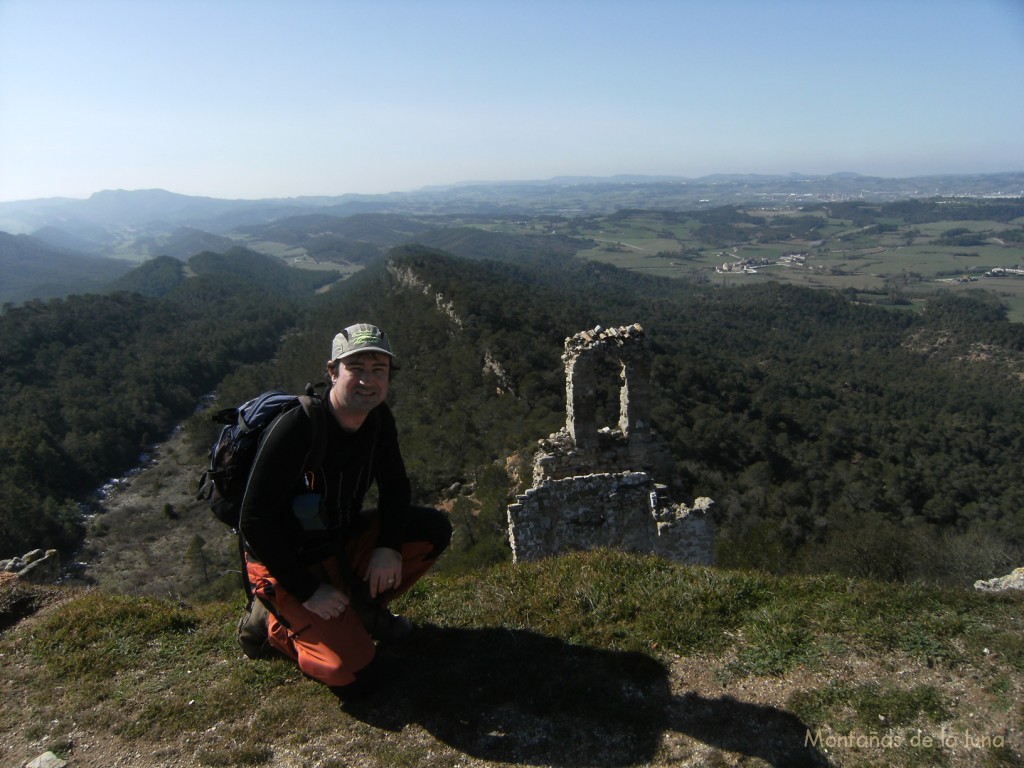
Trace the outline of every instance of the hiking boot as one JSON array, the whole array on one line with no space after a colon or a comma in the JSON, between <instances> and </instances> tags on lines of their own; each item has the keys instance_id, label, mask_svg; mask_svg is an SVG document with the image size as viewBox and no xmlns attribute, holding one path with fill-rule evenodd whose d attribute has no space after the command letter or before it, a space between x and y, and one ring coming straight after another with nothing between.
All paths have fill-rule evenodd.
<instances>
[{"instance_id":1,"label":"hiking boot","mask_svg":"<svg viewBox=\"0 0 1024 768\"><path fill-rule=\"evenodd\" d=\"M412 631L413 625L407 618L393 613L381 605L377 613L375 625L371 631L371 636L379 642L391 642L399 640L409 635Z\"/></svg>"},{"instance_id":2,"label":"hiking boot","mask_svg":"<svg viewBox=\"0 0 1024 768\"><path fill-rule=\"evenodd\" d=\"M382 605L369 605L358 611L359 617L370 636L379 643L389 643L407 636L413 631L413 624L406 617L395 614Z\"/></svg>"},{"instance_id":3,"label":"hiking boot","mask_svg":"<svg viewBox=\"0 0 1024 768\"><path fill-rule=\"evenodd\" d=\"M237 629L237 639L245 655L252 659L265 658L273 653L268 637L268 610L261 600L253 598L239 622Z\"/></svg>"}]
</instances>

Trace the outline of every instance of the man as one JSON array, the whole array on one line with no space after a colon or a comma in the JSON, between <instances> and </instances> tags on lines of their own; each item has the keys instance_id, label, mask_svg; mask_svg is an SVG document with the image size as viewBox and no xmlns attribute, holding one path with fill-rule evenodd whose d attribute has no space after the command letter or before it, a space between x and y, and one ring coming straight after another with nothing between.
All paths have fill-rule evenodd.
<instances>
[{"instance_id":1,"label":"man","mask_svg":"<svg viewBox=\"0 0 1024 768\"><path fill-rule=\"evenodd\" d=\"M347 328L335 336L327 369L331 386L325 402L326 451L319 468L304 467L314 433L313 419L319 415L296 407L283 414L267 429L255 458L242 504L240 528L246 545L248 576L254 592L271 610L267 620L269 644L296 661L305 674L328 685L342 698L367 692L374 674L375 643L398 639L412 630L408 621L391 613L386 607L426 573L451 540L451 525L439 510L412 506L410 485L399 448L393 415L385 402L394 368L394 355L387 337L374 325L362 323ZM376 510L362 510L364 495L376 481L378 501Z\"/></svg>"}]
</instances>

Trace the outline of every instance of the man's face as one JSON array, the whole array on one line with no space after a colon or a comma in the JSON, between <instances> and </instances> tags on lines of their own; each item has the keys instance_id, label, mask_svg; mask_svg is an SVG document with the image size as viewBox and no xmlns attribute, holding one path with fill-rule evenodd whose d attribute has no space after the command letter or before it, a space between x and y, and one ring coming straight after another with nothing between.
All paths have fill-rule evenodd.
<instances>
[{"instance_id":1,"label":"man's face","mask_svg":"<svg viewBox=\"0 0 1024 768\"><path fill-rule=\"evenodd\" d=\"M332 390L332 400L336 407L355 413L365 414L385 400L389 388L390 358L385 354L369 352L354 355L336 362Z\"/></svg>"}]
</instances>

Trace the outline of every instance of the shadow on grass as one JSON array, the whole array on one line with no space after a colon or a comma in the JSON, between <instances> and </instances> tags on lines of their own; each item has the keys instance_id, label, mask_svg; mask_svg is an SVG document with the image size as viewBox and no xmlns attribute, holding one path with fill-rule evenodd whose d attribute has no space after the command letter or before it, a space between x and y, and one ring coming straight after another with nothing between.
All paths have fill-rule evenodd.
<instances>
[{"instance_id":1,"label":"shadow on grass","mask_svg":"<svg viewBox=\"0 0 1024 768\"><path fill-rule=\"evenodd\" d=\"M427 626L418 629L411 639L381 654L392 673L386 687L365 700L343 705L348 714L374 726L397 731L409 723L419 723L441 741L470 756L491 761L527 765L614 767L641 764L655 759L665 732L677 731L719 749L762 760L773 766L828 766L827 758L805 743L808 727L792 714L775 708L745 703L728 697L708 698L694 694L672 695L667 668L645 654L599 650L570 644L530 632L501 629L464 629Z\"/></svg>"}]
</instances>

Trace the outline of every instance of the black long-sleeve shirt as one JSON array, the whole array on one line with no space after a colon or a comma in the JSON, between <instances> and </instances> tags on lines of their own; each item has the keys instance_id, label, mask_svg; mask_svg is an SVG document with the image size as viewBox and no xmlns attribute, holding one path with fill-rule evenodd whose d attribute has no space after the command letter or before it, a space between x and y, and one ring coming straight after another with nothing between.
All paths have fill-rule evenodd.
<instances>
[{"instance_id":1,"label":"black long-sleeve shirt","mask_svg":"<svg viewBox=\"0 0 1024 768\"><path fill-rule=\"evenodd\" d=\"M401 455L393 415L385 403L373 409L357 432L345 432L325 407L326 449L321 467L311 478L304 475L304 461L310 450L314 431L309 415L299 406L283 414L266 430L255 458L241 509L241 532L251 554L264 565L283 588L303 602L313 595L320 583L307 566L331 556L360 511L365 494L373 482L377 482L380 531L376 546L400 550L412 503L410 485ZM317 514L305 514L316 507L315 501L297 514L293 507L296 497L312 492L323 498Z\"/></svg>"}]
</instances>

